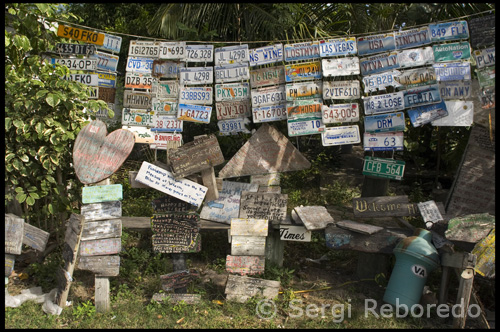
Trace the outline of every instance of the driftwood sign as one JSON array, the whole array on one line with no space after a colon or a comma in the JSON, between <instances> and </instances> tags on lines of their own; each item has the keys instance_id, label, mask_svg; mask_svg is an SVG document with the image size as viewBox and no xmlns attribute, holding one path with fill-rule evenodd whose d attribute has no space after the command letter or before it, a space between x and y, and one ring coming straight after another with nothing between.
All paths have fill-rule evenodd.
<instances>
[{"instance_id":1,"label":"driftwood sign","mask_svg":"<svg viewBox=\"0 0 500 332\"><path fill-rule=\"evenodd\" d=\"M80 211L87 221L93 220L92 221L120 218L122 215L122 205L121 201L109 201L111 202L106 202L87 204L82 205Z\"/></svg>"},{"instance_id":2,"label":"driftwood sign","mask_svg":"<svg viewBox=\"0 0 500 332\"><path fill-rule=\"evenodd\" d=\"M353 208L354 216L360 218L383 217L420 216L417 203L408 203L408 197L404 195L402 196L391 196L353 198Z\"/></svg>"},{"instance_id":3,"label":"driftwood sign","mask_svg":"<svg viewBox=\"0 0 500 332\"><path fill-rule=\"evenodd\" d=\"M75 141L73 151L73 163L77 177L83 184L90 184L99 182L111 176L123 163L127 158L131 152L135 143L134 135L130 131L123 129L118 129L108 135L105 123L99 120L92 121L79 132Z\"/></svg>"},{"instance_id":4,"label":"driftwood sign","mask_svg":"<svg viewBox=\"0 0 500 332\"><path fill-rule=\"evenodd\" d=\"M85 241L81 241L80 246L80 256L96 256L118 254L121 250L121 238L105 238L107 239L102 239Z\"/></svg>"},{"instance_id":5,"label":"driftwood sign","mask_svg":"<svg viewBox=\"0 0 500 332\"><path fill-rule=\"evenodd\" d=\"M77 268L81 270L88 270L94 272L96 275L101 277L116 276L119 274L120 261L120 257L117 255L107 255L105 256L83 256L79 258L78 264Z\"/></svg>"},{"instance_id":6,"label":"driftwood sign","mask_svg":"<svg viewBox=\"0 0 500 332\"><path fill-rule=\"evenodd\" d=\"M178 212L195 212L197 209L197 207L193 205L172 196L167 195L162 197L154 199L152 202L152 206L155 213Z\"/></svg>"},{"instance_id":7,"label":"driftwood sign","mask_svg":"<svg viewBox=\"0 0 500 332\"><path fill-rule=\"evenodd\" d=\"M154 215L152 219L152 226L153 234L152 239L153 249L155 252L168 253L187 253L198 252L201 248L201 237L200 232L199 215L196 213L171 213L169 214Z\"/></svg>"},{"instance_id":8,"label":"driftwood sign","mask_svg":"<svg viewBox=\"0 0 500 332\"><path fill-rule=\"evenodd\" d=\"M23 219L13 214L5 214L5 253L10 254L17 255L21 255L23 237L24 235L24 227L25 223Z\"/></svg>"},{"instance_id":9,"label":"driftwood sign","mask_svg":"<svg viewBox=\"0 0 500 332\"><path fill-rule=\"evenodd\" d=\"M185 294L165 293L155 293L151 299L157 302L167 302L173 304L174 304L178 303L182 301L186 304L197 304L201 302L201 294Z\"/></svg>"},{"instance_id":10,"label":"driftwood sign","mask_svg":"<svg viewBox=\"0 0 500 332\"><path fill-rule=\"evenodd\" d=\"M121 184L111 184L113 185L91 186L86 186L82 188L82 203L85 204L97 203L104 202L122 200L123 198L123 192Z\"/></svg>"},{"instance_id":11,"label":"driftwood sign","mask_svg":"<svg viewBox=\"0 0 500 332\"><path fill-rule=\"evenodd\" d=\"M50 233L44 231L38 228L27 223L24 223L24 234L22 243L38 251L42 252L45 250L50 234Z\"/></svg>"},{"instance_id":12,"label":"driftwood sign","mask_svg":"<svg viewBox=\"0 0 500 332\"><path fill-rule=\"evenodd\" d=\"M383 227L361 223L349 220L343 220L336 222L335 225L341 228L356 232L363 234L373 234L379 231L383 230Z\"/></svg>"},{"instance_id":13,"label":"driftwood sign","mask_svg":"<svg viewBox=\"0 0 500 332\"><path fill-rule=\"evenodd\" d=\"M286 211L288 198L287 194L256 192L258 193L244 191L241 195L240 204L240 212L239 214L240 218L245 218L266 219L273 223L279 223L286 218Z\"/></svg>"},{"instance_id":14,"label":"driftwood sign","mask_svg":"<svg viewBox=\"0 0 500 332\"><path fill-rule=\"evenodd\" d=\"M238 256L265 256L266 240L266 236L234 236L234 234L231 238L231 254Z\"/></svg>"},{"instance_id":15,"label":"driftwood sign","mask_svg":"<svg viewBox=\"0 0 500 332\"><path fill-rule=\"evenodd\" d=\"M232 218L231 221L231 228L230 228L232 236L236 235L245 236L268 236L268 220L262 219L250 219L236 218Z\"/></svg>"},{"instance_id":16,"label":"driftwood sign","mask_svg":"<svg viewBox=\"0 0 500 332\"><path fill-rule=\"evenodd\" d=\"M111 219L113 220L92 221L88 221L85 223L81 237L81 241L95 240L100 239L121 237L122 233L122 221L119 219Z\"/></svg>"},{"instance_id":17,"label":"driftwood sign","mask_svg":"<svg viewBox=\"0 0 500 332\"><path fill-rule=\"evenodd\" d=\"M233 301L243 303L254 296L259 296L268 299L273 299L277 297L279 292L280 282L278 281L269 280L254 278L243 276L229 275L228 278L225 290L226 298L229 301Z\"/></svg>"},{"instance_id":18,"label":"driftwood sign","mask_svg":"<svg viewBox=\"0 0 500 332\"><path fill-rule=\"evenodd\" d=\"M291 214L292 218L298 221L297 218L301 221L308 231L324 229L328 224L335 222L333 218L324 206L301 206L293 209Z\"/></svg>"},{"instance_id":19,"label":"driftwood sign","mask_svg":"<svg viewBox=\"0 0 500 332\"><path fill-rule=\"evenodd\" d=\"M265 256L239 256L227 255L226 260L226 272L242 275L248 275L263 274L265 267Z\"/></svg>"},{"instance_id":20,"label":"driftwood sign","mask_svg":"<svg viewBox=\"0 0 500 332\"><path fill-rule=\"evenodd\" d=\"M200 275L198 271L194 269L188 269L184 270L180 270L165 275L161 275L160 278L163 290L166 291L172 291L172 290L185 287L194 280L200 277Z\"/></svg>"}]
</instances>

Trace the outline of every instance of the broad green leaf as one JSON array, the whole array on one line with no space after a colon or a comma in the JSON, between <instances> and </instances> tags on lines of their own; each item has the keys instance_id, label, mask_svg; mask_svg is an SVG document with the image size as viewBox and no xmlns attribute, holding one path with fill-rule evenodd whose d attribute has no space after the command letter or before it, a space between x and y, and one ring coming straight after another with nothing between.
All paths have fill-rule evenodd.
<instances>
[{"instance_id":1,"label":"broad green leaf","mask_svg":"<svg viewBox=\"0 0 500 332\"><path fill-rule=\"evenodd\" d=\"M27 196L26 194L18 194L17 196L16 194L16 199L19 203L23 203L26 200Z\"/></svg>"},{"instance_id":2,"label":"broad green leaf","mask_svg":"<svg viewBox=\"0 0 500 332\"><path fill-rule=\"evenodd\" d=\"M50 214L54 214L54 211L53 206L50 202L47 207L48 207L48 210Z\"/></svg>"},{"instance_id":3,"label":"broad green leaf","mask_svg":"<svg viewBox=\"0 0 500 332\"><path fill-rule=\"evenodd\" d=\"M58 105L60 101L60 99L58 95L57 94L49 93L45 99L48 104L52 107L54 107Z\"/></svg>"},{"instance_id":4,"label":"broad green leaf","mask_svg":"<svg viewBox=\"0 0 500 332\"><path fill-rule=\"evenodd\" d=\"M7 34L6 32L5 39L5 45L7 48L10 44L10 38Z\"/></svg>"},{"instance_id":5,"label":"broad green leaf","mask_svg":"<svg viewBox=\"0 0 500 332\"><path fill-rule=\"evenodd\" d=\"M27 163L29 161L29 157L25 154L23 154L20 158L23 162Z\"/></svg>"},{"instance_id":6,"label":"broad green leaf","mask_svg":"<svg viewBox=\"0 0 500 332\"><path fill-rule=\"evenodd\" d=\"M16 156L14 153L10 153L6 155L5 160L6 163L10 161L10 160Z\"/></svg>"},{"instance_id":7,"label":"broad green leaf","mask_svg":"<svg viewBox=\"0 0 500 332\"><path fill-rule=\"evenodd\" d=\"M24 122L21 120L14 120L13 123L16 128L19 128L24 126Z\"/></svg>"},{"instance_id":8,"label":"broad green leaf","mask_svg":"<svg viewBox=\"0 0 500 332\"><path fill-rule=\"evenodd\" d=\"M40 99L47 95L47 93L50 91L43 89L45 90L41 90L36 93L36 98L40 98Z\"/></svg>"},{"instance_id":9,"label":"broad green leaf","mask_svg":"<svg viewBox=\"0 0 500 332\"><path fill-rule=\"evenodd\" d=\"M42 167L47 170L50 170L51 163L49 159L47 159L42 162Z\"/></svg>"},{"instance_id":10,"label":"broad green leaf","mask_svg":"<svg viewBox=\"0 0 500 332\"><path fill-rule=\"evenodd\" d=\"M12 125L12 119L10 117L6 117L5 120L5 129L6 131L10 130L10 129Z\"/></svg>"},{"instance_id":11,"label":"broad green leaf","mask_svg":"<svg viewBox=\"0 0 500 332\"><path fill-rule=\"evenodd\" d=\"M32 49L29 39L26 36L22 35L15 35L13 38L13 42L16 47L20 48L26 52Z\"/></svg>"},{"instance_id":12,"label":"broad green leaf","mask_svg":"<svg viewBox=\"0 0 500 332\"><path fill-rule=\"evenodd\" d=\"M15 190L16 193L24 193L24 189L21 187L16 187Z\"/></svg>"},{"instance_id":13,"label":"broad green leaf","mask_svg":"<svg viewBox=\"0 0 500 332\"><path fill-rule=\"evenodd\" d=\"M35 201L35 200L30 194L28 197L27 195L26 202L29 206L30 206L34 205Z\"/></svg>"},{"instance_id":14,"label":"broad green leaf","mask_svg":"<svg viewBox=\"0 0 500 332\"><path fill-rule=\"evenodd\" d=\"M14 157L12 164L15 169L19 171L23 166L21 161L19 159L15 158Z\"/></svg>"},{"instance_id":15,"label":"broad green leaf","mask_svg":"<svg viewBox=\"0 0 500 332\"><path fill-rule=\"evenodd\" d=\"M38 122L35 126L35 131L40 134L40 132L41 134L44 128L44 126L42 122Z\"/></svg>"},{"instance_id":16,"label":"broad green leaf","mask_svg":"<svg viewBox=\"0 0 500 332\"><path fill-rule=\"evenodd\" d=\"M33 192L32 191L29 195L35 199L39 199L41 197L37 194L39 193Z\"/></svg>"}]
</instances>

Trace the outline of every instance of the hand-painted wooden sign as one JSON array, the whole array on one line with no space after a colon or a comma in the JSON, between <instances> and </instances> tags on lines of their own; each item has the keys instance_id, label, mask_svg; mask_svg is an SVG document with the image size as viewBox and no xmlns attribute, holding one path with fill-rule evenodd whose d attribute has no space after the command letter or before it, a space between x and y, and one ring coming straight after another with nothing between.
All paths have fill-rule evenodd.
<instances>
[{"instance_id":1,"label":"hand-painted wooden sign","mask_svg":"<svg viewBox=\"0 0 500 332\"><path fill-rule=\"evenodd\" d=\"M264 219L253 219L235 218L231 218L231 227L230 232L231 236L238 236L236 235L245 236L268 236L268 220Z\"/></svg>"},{"instance_id":2,"label":"hand-painted wooden sign","mask_svg":"<svg viewBox=\"0 0 500 332\"><path fill-rule=\"evenodd\" d=\"M328 224L334 222L333 218L324 206L302 206L296 207L292 211L292 219L300 219L308 231L324 229Z\"/></svg>"},{"instance_id":3,"label":"hand-painted wooden sign","mask_svg":"<svg viewBox=\"0 0 500 332\"><path fill-rule=\"evenodd\" d=\"M200 273L194 269L188 269L184 270L175 271L165 275L161 275L160 277L162 289L165 291L170 291L175 289L187 287L191 282L200 277Z\"/></svg>"},{"instance_id":4,"label":"hand-painted wooden sign","mask_svg":"<svg viewBox=\"0 0 500 332\"><path fill-rule=\"evenodd\" d=\"M98 276L116 276L119 274L120 260L120 255L107 255L105 256L83 256L79 258L78 269L83 270L88 270L94 272Z\"/></svg>"},{"instance_id":5,"label":"hand-painted wooden sign","mask_svg":"<svg viewBox=\"0 0 500 332\"><path fill-rule=\"evenodd\" d=\"M379 231L384 229L383 227L357 222L349 220L340 220L342 221L337 221L335 224L336 226L341 228L364 234L373 234Z\"/></svg>"},{"instance_id":6,"label":"hand-painted wooden sign","mask_svg":"<svg viewBox=\"0 0 500 332\"><path fill-rule=\"evenodd\" d=\"M228 275L228 278L225 290L226 298L229 301L233 301L243 303L252 297L259 296L268 299L275 299L278 295L280 285L279 281L268 280L243 276Z\"/></svg>"},{"instance_id":7,"label":"hand-painted wooden sign","mask_svg":"<svg viewBox=\"0 0 500 332\"><path fill-rule=\"evenodd\" d=\"M264 256L266 247L266 236L237 236L231 236L231 254L238 256L242 255L255 256Z\"/></svg>"},{"instance_id":8,"label":"hand-painted wooden sign","mask_svg":"<svg viewBox=\"0 0 500 332\"><path fill-rule=\"evenodd\" d=\"M286 211L288 198L288 194L266 193L261 193L247 192L243 191L241 195L240 204L240 218L246 218L265 219L273 223L279 223L286 218Z\"/></svg>"},{"instance_id":9,"label":"hand-painted wooden sign","mask_svg":"<svg viewBox=\"0 0 500 332\"><path fill-rule=\"evenodd\" d=\"M280 173L268 173L270 174L256 175L252 175L250 178L250 183L254 184L258 184L260 186L279 186L280 184Z\"/></svg>"},{"instance_id":10,"label":"hand-painted wooden sign","mask_svg":"<svg viewBox=\"0 0 500 332\"><path fill-rule=\"evenodd\" d=\"M495 44L495 29L496 23L495 14L474 18L468 21L471 42L471 46L475 49L486 46L493 45Z\"/></svg>"},{"instance_id":11,"label":"hand-painted wooden sign","mask_svg":"<svg viewBox=\"0 0 500 332\"><path fill-rule=\"evenodd\" d=\"M288 139L275 128L265 123L264 123L240 149L219 173L219 177L223 178L227 178L252 175L301 170L309 168L311 164L293 145Z\"/></svg>"},{"instance_id":12,"label":"hand-painted wooden sign","mask_svg":"<svg viewBox=\"0 0 500 332\"><path fill-rule=\"evenodd\" d=\"M80 256L96 256L118 254L121 250L121 238L106 238L104 239L93 240L85 241L81 241L80 246Z\"/></svg>"},{"instance_id":13,"label":"hand-painted wooden sign","mask_svg":"<svg viewBox=\"0 0 500 332\"><path fill-rule=\"evenodd\" d=\"M311 240L311 231L307 230L305 227L301 226L284 225L280 225L280 230L279 228L280 235L280 239L284 241L289 241L310 242Z\"/></svg>"},{"instance_id":14,"label":"hand-painted wooden sign","mask_svg":"<svg viewBox=\"0 0 500 332\"><path fill-rule=\"evenodd\" d=\"M89 221L85 222L81 237L81 241L95 240L99 239L110 238L121 237L122 233L122 223L120 219L110 219L112 220Z\"/></svg>"},{"instance_id":15,"label":"hand-painted wooden sign","mask_svg":"<svg viewBox=\"0 0 500 332\"><path fill-rule=\"evenodd\" d=\"M5 214L5 253L10 254L17 255L21 255L23 237L24 235L24 227L25 223L23 219L13 214Z\"/></svg>"},{"instance_id":16,"label":"hand-painted wooden sign","mask_svg":"<svg viewBox=\"0 0 500 332\"><path fill-rule=\"evenodd\" d=\"M208 168L216 166L224 162L224 158L217 139L215 135L212 134L205 137L201 137L170 151L168 158L170 163L172 174L178 179L201 171Z\"/></svg>"},{"instance_id":17,"label":"hand-painted wooden sign","mask_svg":"<svg viewBox=\"0 0 500 332\"><path fill-rule=\"evenodd\" d=\"M407 196L382 196L380 197L369 197L353 198L353 210L354 216L358 218L385 217L420 216L417 203L409 203Z\"/></svg>"},{"instance_id":18,"label":"hand-painted wooden sign","mask_svg":"<svg viewBox=\"0 0 500 332\"><path fill-rule=\"evenodd\" d=\"M122 206L121 201L112 201L110 202L103 202L99 203L87 204L82 205L80 212L85 218L88 221L104 220L118 218L122 217Z\"/></svg>"},{"instance_id":19,"label":"hand-painted wooden sign","mask_svg":"<svg viewBox=\"0 0 500 332\"><path fill-rule=\"evenodd\" d=\"M23 238L22 243L38 251L42 252L45 250L50 234L38 228L27 223L25 223L24 228L24 234Z\"/></svg>"},{"instance_id":20,"label":"hand-painted wooden sign","mask_svg":"<svg viewBox=\"0 0 500 332\"><path fill-rule=\"evenodd\" d=\"M111 176L123 163L127 158L131 152L135 143L134 135L127 130L122 129L118 129L107 135L106 124L99 120L93 120L79 132L75 141L73 151L73 163L77 177L82 183L87 184L95 183L103 180Z\"/></svg>"},{"instance_id":21,"label":"hand-painted wooden sign","mask_svg":"<svg viewBox=\"0 0 500 332\"><path fill-rule=\"evenodd\" d=\"M198 184L192 181L186 179L176 180L173 174L159 167L144 161L136 177L136 181L140 182L160 191L197 206L201 205L207 191L207 187Z\"/></svg>"},{"instance_id":22,"label":"hand-painted wooden sign","mask_svg":"<svg viewBox=\"0 0 500 332\"><path fill-rule=\"evenodd\" d=\"M193 212L197 210L197 207L179 199L169 195L162 197L152 200L152 206L155 213L176 212L189 212L189 211Z\"/></svg>"},{"instance_id":23,"label":"hand-painted wooden sign","mask_svg":"<svg viewBox=\"0 0 500 332\"><path fill-rule=\"evenodd\" d=\"M112 184L114 185L91 186L87 186L82 188L82 203L85 204L104 202L123 200L123 192L121 184Z\"/></svg>"},{"instance_id":24,"label":"hand-painted wooden sign","mask_svg":"<svg viewBox=\"0 0 500 332\"><path fill-rule=\"evenodd\" d=\"M432 199L431 201L429 201L417 203L419 210L427 228L431 228L433 224L441 220L444 220L436 204Z\"/></svg>"},{"instance_id":25,"label":"hand-painted wooden sign","mask_svg":"<svg viewBox=\"0 0 500 332\"><path fill-rule=\"evenodd\" d=\"M226 272L242 275L251 275L260 274L264 273L265 265L265 257L261 256L240 256L226 255Z\"/></svg>"},{"instance_id":26,"label":"hand-painted wooden sign","mask_svg":"<svg viewBox=\"0 0 500 332\"><path fill-rule=\"evenodd\" d=\"M153 233L152 239L153 249L155 252L168 253L181 253L198 252L201 248L201 241L199 219L199 215L196 213L171 213L169 214L154 215L151 222Z\"/></svg>"}]
</instances>

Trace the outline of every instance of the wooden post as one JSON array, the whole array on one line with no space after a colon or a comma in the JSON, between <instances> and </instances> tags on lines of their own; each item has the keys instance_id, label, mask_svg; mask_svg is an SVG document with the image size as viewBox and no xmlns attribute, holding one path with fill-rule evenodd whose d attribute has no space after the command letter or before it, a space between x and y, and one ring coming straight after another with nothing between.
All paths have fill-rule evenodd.
<instances>
[{"instance_id":1,"label":"wooden post","mask_svg":"<svg viewBox=\"0 0 500 332\"><path fill-rule=\"evenodd\" d=\"M270 228L269 234L266 238L266 247L265 252L266 260L270 263L279 267L283 267L284 246L284 242L280 238L279 229Z\"/></svg>"},{"instance_id":2,"label":"wooden post","mask_svg":"<svg viewBox=\"0 0 500 332\"><path fill-rule=\"evenodd\" d=\"M459 288L457 296L457 304L460 308L459 315L453 318L453 328L456 329L458 328L462 330L465 326L466 318L467 318L470 299L473 285L474 275L474 271L471 267L466 269L464 269L460 276Z\"/></svg>"},{"instance_id":3,"label":"wooden post","mask_svg":"<svg viewBox=\"0 0 500 332\"><path fill-rule=\"evenodd\" d=\"M110 283L108 277L102 277L95 275L95 302L96 312L105 312L109 311L110 307Z\"/></svg>"}]
</instances>

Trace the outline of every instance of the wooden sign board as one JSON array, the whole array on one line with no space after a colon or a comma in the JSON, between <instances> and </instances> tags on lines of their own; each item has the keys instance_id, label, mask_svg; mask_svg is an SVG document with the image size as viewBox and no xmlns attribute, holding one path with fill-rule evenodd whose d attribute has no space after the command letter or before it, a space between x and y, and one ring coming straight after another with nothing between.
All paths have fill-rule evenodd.
<instances>
[{"instance_id":1,"label":"wooden sign board","mask_svg":"<svg viewBox=\"0 0 500 332\"><path fill-rule=\"evenodd\" d=\"M271 174L253 175L252 175L250 179L250 183L255 183L260 185L258 186L279 186L280 184L280 173L269 173Z\"/></svg>"},{"instance_id":2,"label":"wooden sign board","mask_svg":"<svg viewBox=\"0 0 500 332\"><path fill-rule=\"evenodd\" d=\"M99 120L93 120L79 132L75 141L73 151L73 163L77 177L83 184L92 184L103 180L114 174L127 158L133 149L135 142L135 136L129 131L125 129L117 129L108 135L105 123Z\"/></svg>"},{"instance_id":3,"label":"wooden sign board","mask_svg":"<svg viewBox=\"0 0 500 332\"><path fill-rule=\"evenodd\" d=\"M151 222L152 226L153 234L152 238L153 250L162 253L179 253L198 252L201 248L201 242L199 216L197 213L172 213L168 214L154 215Z\"/></svg>"},{"instance_id":4,"label":"wooden sign board","mask_svg":"<svg viewBox=\"0 0 500 332\"><path fill-rule=\"evenodd\" d=\"M87 204L105 202L123 200L123 192L121 184L112 184L114 185L92 186L86 186L82 188L82 203Z\"/></svg>"},{"instance_id":5,"label":"wooden sign board","mask_svg":"<svg viewBox=\"0 0 500 332\"><path fill-rule=\"evenodd\" d=\"M176 289L185 287L194 280L200 277L200 275L198 271L194 269L188 269L184 270L176 271L165 275L161 275L160 278L163 291L170 291Z\"/></svg>"},{"instance_id":6,"label":"wooden sign board","mask_svg":"<svg viewBox=\"0 0 500 332\"><path fill-rule=\"evenodd\" d=\"M376 226L363 223L361 223L349 220L343 220L336 222L335 225L341 228L349 230L363 234L369 234L367 235L373 234L381 230L383 230L383 227Z\"/></svg>"},{"instance_id":7,"label":"wooden sign board","mask_svg":"<svg viewBox=\"0 0 500 332\"><path fill-rule=\"evenodd\" d=\"M334 223L333 217L328 213L327 209L323 206L302 206L294 208L292 211L292 219L300 219L308 231L324 229L329 223Z\"/></svg>"},{"instance_id":8,"label":"wooden sign board","mask_svg":"<svg viewBox=\"0 0 500 332\"><path fill-rule=\"evenodd\" d=\"M228 275L228 278L225 290L226 298L229 301L233 301L243 303L252 297L257 296L272 300L278 296L280 285L279 281L268 280L243 276Z\"/></svg>"},{"instance_id":9,"label":"wooden sign board","mask_svg":"<svg viewBox=\"0 0 500 332\"><path fill-rule=\"evenodd\" d=\"M268 220L264 219L250 219L236 218L232 218L231 221L231 233L230 231L231 236L268 236Z\"/></svg>"},{"instance_id":10,"label":"wooden sign board","mask_svg":"<svg viewBox=\"0 0 500 332\"><path fill-rule=\"evenodd\" d=\"M307 230L306 228L302 226L280 225L280 230L279 228L280 236L280 240L287 241L311 242L311 231Z\"/></svg>"},{"instance_id":11,"label":"wooden sign board","mask_svg":"<svg viewBox=\"0 0 500 332\"><path fill-rule=\"evenodd\" d=\"M196 206L200 206L207 192L207 187L198 184L192 181L185 179L176 180L173 174L164 169L144 161L137 175L136 180L155 189L182 200Z\"/></svg>"},{"instance_id":12,"label":"wooden sign board","mask_svg":"<svg viewBox=\"0 0 500 332\"><path fill-rule=\"evenodd\" d=\"M487 213L481 213L477 214L472 214L453 218L448 221L448 228L445 232L445 237L449 240L456 241L460 241L472 243L477 243L487 236L490 231L495 228L495 216Z\"/></svg>"},{"instance_id":13,"label":"wooden sign board","mask_svg":"<svg viewBox=\"0 0 500 332\"><path fill-rule=\"evenodd\" d=\"M45 250L50 234L50 233L44 231L38 228L27 223L24 223L24 234L23 238L22 243L38 251L42 252Z\"/></svg>"},{"instance_id":14,"label":"wooden sign board","mask_svg":"<svg viewBox=\"0 0 500 332\"><path fill-rule=\"evenodd\" d=\"M231 255L239 256L243 255L244 256L264 256L265 254L266 241L266 237L262 236L231 236Z\"/></svg>"},{"instance_id":15,"label":"wooden sign board","mask_svg":"<svg viewBox=\"0 0 500 332\"><path fill-rule=\"evenodd\" d=\"M223 178L227 178L243 176L292 171L296 171L310 168L311 164L288 139L275 128L268 124L264 123L240 149L222 169L219 173L219 177Z\"/></svg>"},{"instance_id":16,"label":"wooden sign board","mask_svg":"<svg viewBox=\"0 0 500 332\"><path fill-rule=\"evenodd\" d=\"M258 192L279 193L277 194L281 193L281 187L279 186L259 186Z\"/></svg>"},{"instance_id":17,"label":"wooden sign board","mask_svg":"<svg viewBox=\"0 0 500 332\"><path fill-rule=\"evenodd\" d=\"M23 237L24 235L24 229L25 223L23 219L13 214L5 214L5 253L10 254L17 255L21 255Z\"/></svg>"},{"instance_id":18,"label":"wooden sign board","mask_svg":"<svg viewBox=\"0 0 500 332\"><path fill-rule=\"evenodd\" d=\"M197 207L172 196L167 195L159 198L154 199L152 202L152 206L155 213L176 212L191 212L189 211L195 212L197 209Z\"/></svg>"},{"instance_id":19,"label":"wooden sign board","mask_svg":"<svg viewBox=\"0 0 500 332\"><path fill-rule=\"evenodd\" d=\"M495 14L479 17L469 20L469 29L470 33L471 45L474 49L478 49L482 47L495 44L495 27L496 25Z\"/></svg>"},{"instance_id":20,"label":"wooden sign board","mask_svg":"<svg viewBox=\"0 0 500 332\"><path fill-rule=\"evenodd\" d=\"M264 273L265 265L265 256L238 256L226 255L226 272L233 273L241 275L251 275L260 274Z\"/></svg>"},{"instance_id":21,"label":"wooden sign board","mask_svg":"<svg viewBox=\"0 0 500 332\"><path fill-rule=\"evenodd\" d=\"M78 269L83 270L88 270L93 272L97 275L102 277L115 276L119 274L120 261L120 257L117 255L108 255L104 256L84 256L79 258Z\"/></svg>"},{"instance_id":22,"label":"wooden sign board","mask_svg":"<svg viewBox=\"0 0 500 332\"><path fill-rule=\"evenodd\" d=\"M224 162L224 158L217 139L215 135L212 134L205 137L201 137L169 151L168 157L171 167L172 173L175 178L181 178L186 176L220 164Z\"/></svg>"},{"instance_id":23,"label":"wooden sign board","mask_svg":"<svg viewBox=\"0 0 500 332\"><path fill-rule=\"evenodd\" d=\"M266 219L272 223L279 223L286 218L286 214L288 195L286 194L256 192L258 193L242 191L240 202L240 212L239 214L240 218L245 218Z\"/></svg>"},{"instance_id":24,"label":"wooden sign board","mask_svg":"<svg viewBox=\"0 0 500 332\"><path fill-rule=\"evenodd\" d=\"M259 188L259 185L239 182L227 181L222 181L222 188L219 192L219 197L214 200L205 202L200 213L200 218L202 219L214 221L223 223L230 224L231 218L239 218L240 200L242 191L253 192L257 192Z\"/></svg>"},{"instance_id":25,"label":"wooden sign board","mask_svg":"<svg viewBox=\"0 0 500 332\"><path fill-rule=\"evenodd\" d=\"M474 270L482 276L489 278L494 278L495 274L495 229L492 230L486 237L476 244L471 253L472 254L477 256L477 261Z\"/></svg>"},{"instance_id":26,"label":"wooden sign board","mask_svg":"<svg viewBox=\"0 0 500 332\"><path fill-rule=\"evenodd\" d=\"M15 255L7 254L5 254L5 277L9 277L11 274L13 270L15 262Z\"/></svg>"},{"instance_id":27,"label":"wooden sign board","mask_svg":"<svg viewBox=\"0 0 500 332\"><path fill-rule=\"evenodd\" d=\"M119 219L111 219L113 220L91 221L86 221L84 225L81 237L81 241L95 240L100 239L121 237L122 233L122 221Z\"/></svg>"},{"instance_id":28,"label":"wooden sign board","mask_svg":"<svg viewBox=\"0 0 500 332\"><path fill-rule=\"evenodd\" d=\"M80 256L96 256L118 254L121 250L121 238L105 238L107 239L102 239L85 241L81 241L80 246Z\"/></svg>"},{"instance_id":29,"label":"wooden sign board","mask_svg":"<svg viewBox=\"0 0 500 332\"><path fill-rule=\"evenodd\" d=\"M420 216L417 203L408 203L408 197L403 195L404 196L391 196L353 198L353 212L355 217L359 218L382 217L392 217L415 216Z\"/></svg>"},{"instance_id":30,"label":"wooden sign board","mask_svg":"<svg viewBox=\"0 0 500 332\"><path fill-rule=\"evenodd\" d=\"M201 302L201 294L185 294L165 293L155 293L151 299L157 302L167 302L173 304L174 304L178 303L182 301L186 304L197 304Z\"/></svg>"},{"instance_id":31,"label":"wooden sign board","mask_svg":"<svg viewBox=\"0 0 500 332\"><path fill-rule=\"evenodd\" d=\"M111 202L106 202L87 204L82 205L80 211L87 221L93 221L110 219L119 218L122 216L122 206L121 201L109 201Z\"/></svg>"},{"instance_id":32,"label":"wooden sign board","mask_svg":"<svg viewBox=\"0 0 500 332\"><path fill-rule=\"evenodd\" d=\"M209 167L209 168L202 170L201 173L203 185L207 187L207 193L205 197L206 200L209 201L217 199L219 197L216 177L215 176L215 172L213 167Z\"/></svg>"}]
</instances>

